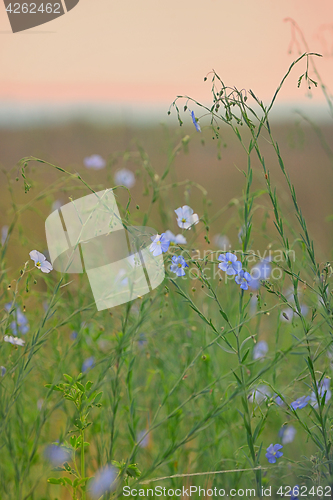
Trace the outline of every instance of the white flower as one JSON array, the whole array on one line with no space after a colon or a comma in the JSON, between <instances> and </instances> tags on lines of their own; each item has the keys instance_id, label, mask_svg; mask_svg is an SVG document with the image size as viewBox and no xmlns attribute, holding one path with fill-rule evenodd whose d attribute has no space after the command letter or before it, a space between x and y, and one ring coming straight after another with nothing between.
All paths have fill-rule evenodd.
<instances>
[{"instance_id":1,"label":"white flower","mask_svg":"<svg viewBox=\"0 0 333 500\"><path fill-rule=\"evenodd\" d=\"M135 184L135 177L132 171L124 168L120 170L119 170L115 173L114 178L116 184L123 185L129 189L133 187Z\"/></svg>"},{"instance_id":2,"label":"white flower","mask_svg":"<svg viewBox=\"0 0 333 500\"><path fill-rule=\"evenodd\" d=\"M5 335L4 337L4 341L7 342L11 343L12 345L23 346L24 346L25 342L23 339L16 337Z\"/></svg>"},{"instance_id":3,"label":"white flower","mask_svg":"<svg viewBox=\"0 0 333 500\"><path fill-rule=\"evenodd\" d=\"M177 216L177 222L179 227L183 229L191 229L191 226L198 223L199 219L198 215L193 213L193 209L186 205L184 206L179 208L175 210L175 212Z\"/></svg>"},{"instance_id":4,"label":"white flower","mask_svg":"<svg viewBox=\"0 0 333 500\"><path fill-rule=\"evenodd\" d=\"M34 261L36 267L45 273L48 273L53 270L53 268L51 264L47 261L45 256L41 253L36 250L34 250L29 253L30 258Z\"/></svg>"}]
</instances>

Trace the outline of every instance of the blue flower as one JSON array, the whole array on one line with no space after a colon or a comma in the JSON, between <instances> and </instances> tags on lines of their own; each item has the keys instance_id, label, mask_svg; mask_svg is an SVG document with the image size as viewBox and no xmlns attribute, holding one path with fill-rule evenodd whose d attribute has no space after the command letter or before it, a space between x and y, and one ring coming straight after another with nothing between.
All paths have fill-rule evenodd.
<instances>
[{"instance_id":1,"label":"blue flower","mask_svg":"<svg viewBox=\"0 0 333 500\"><path fill-rule=\"evenodd\" d=\"M198 132L201 132L201 129L199 124L195 116L195 115L194 111L191 111L191 115L192 121L195 127Z\"/></svg>"},{"instance_id":2,"label":"blue flower","mask_svg":"<svg viewBox=\"0 0 333 500\"><path fill-rule=\"evenodd\" d=\"M319 383L321 384L317 383L319 397L320 397L321 400L323 398L325 393L326 393L325 398L325 405L331 398L330 384L330 380L329 378L325 378ZM314 408L318 408L318 404L315 392L312 392L311 396L311 404Z\"/></svg>"},{"instance_id":3,"label":"blue flower","mask_svg":"<svg viewBox=\"0 0 333 500\"><path fill-rule=\"evenodd\" d=\"M98 471L93 479L89 482L89 490L90 494L93 499L99 499L106 493L114 488L115 484L114 485L117 474L116 470L112 465L107 465Z\"/></svg>"},{"instance_id":4,"label":"blue flower","mask_svg":"<svg viewBox=\"0 0 333 500\"><path fill-rule=\"evenodd\" d=\"M297 485L295 485L292 490L291 494L290 495L290 500L299 500L299 486Z\"/></svg>"},{"instance_id":5,"label":"blue flower","mask_svg":"<svg viewBox=\"0 0 333 500\"><path fill-rule=\"evenodd\" d=\"M237 256L229 252L227 252L227 253L219 255L218 260L221 262L218 266L221 270L225 271L227 275L234 275L238 274L241 270L242 265L240 261L237 260Z\"/></svg>"},{"instance_id":6,"label":"blue flower","mask_svg":"<svg viewBox=\"0 0 333 500\"><path fill-rule=\"evenodd\" d=\"M188 265L185 260L182 256L173 256L172 259L172 263L170 267L170 270L178 276L178 277L186 275L184 269L189 266Z\"/></svg>"},{"instance_id":7,"label":"blue flower","mask_svg":"<svg viewBox=\"0 0 333 500\"><path fill-rule=\"evenodd\" d=\"M114 176L114 180L116 184L125 186L129 189L133 187L135 185L136 179L135 181L135 176L133 172L125 168L122 169L117 171Z\"/></svg>"},{"instance_id":8,"label":"blue flower","mask_svg":"<svg viewBox=\"0 0 333 500\"><path fill-rule=\"evenodd\" d=\"M152 252L154 257L161 255L163 253L167 252L168 248L169 248L170 242L166 237L165 233L160 234L162 235L157 235L150 238L153 242L150 246L150 252Z\"/></svg>"},{"instance_id":9,"label":"blue flower","mask_svg":"<svg viewBox=\"0 0 333 500\"><path fill-rule=\"evenodd\" d=\"M276 404L279 406L283 406L284 405L284 401L282 399L279 395L276 395L274 399Z\"/></svg>"},{"instance_id":10,"label":"blue flower","mask_svg":"<svg viewBox=\"0 0 333 500\"><path fill-rule=\"evenodd\" d=\"M271 444L267 449L266 455L265 455L268 460L269 463L276 463L276 460L282 456L283 456L283 453L280 451L279 450L283 448L283 446L279 444L274 444L276 445Z\"/></svg>"},{"instance_id":11,"label":"blue flower","mask_svg":"<svg viewBox=\"0 0 333 500\"><path fill-rule=\"evenodd\" d=\"M103 169L106 165L106 162L100 155L96 154L92 155L92 156L84 158L84 164L86 167L87 168L97 170Z\"/></svg>"},{"instance_id":12,"label":"blue flower","mask_svg":"<svg viewBox=\"0 0 333 500\"><path fill-rule=\"evenodd\" d=\"M291 408L295 410L299 409L303 409L307 405L310 400L310 396L302 396L290 404Z\"/></svg>"},{"instance_id":13,"label":"blue flower","mask_svg":"<svg viewBox=\"0 0 333 500\"><path fill-rule=\"evenodd\" d=\"M138 345L141 350L147 343L146 337L144 333L140 333L139 338L137 342Z\"/></svg>"},{"instance_id":14,"label":"blue flower","mask_svg":"<svg viewBox=\"0 0 333 500\"><path fill-rule=\"evenodd\" d=\"M170 243L171 246L181 244L186 244L187 242L186 238L181 234L175 235L169 230L168 230L164 233L166 238L167 239L171 242Z\"/></svg>"},{"instance_id":15,"label":"blue flower","mask_svg":"<svg viewBox=\"0 0 333 500\"><path fill-rule=\"evenodd\" d=\"M184 207L179 207L179 208L175 210L175 212L177 216L177 222L179 227L183 229L191 229L191 227L199 222L199 218L197 214L194 214L194 212L192 208L186 205L182 206Z\"/></svg>"},{"instance_id":16,"label":"blue flower","mask_svg":"<svg viewBox=\"0 0 333 500\"><path fill-rule=\"evenodd\" d=\"M81 371L83 372L83 373L87 371L93 367L95 363L94 362L94 357L89 357L83 362Z\"/></svg>"},{"instance_id":17,"label":"blue flower","mask_svg":"<svg viewBox=\"0 0 333 500\"><path fill-rule=\"evenodd\" d=\"M4 366L0 366L0 373L1 377L5 377L3 376L5 375L7 370L6 369Z\"/></svg>"},{"instance_id":18,"label":"blue flower","mask_svg":"<svg viewBox=\"0 0 333 500\"><path fill-rule=\"evenodd\" d=\"M236 277L235 275L235 280L237 284L239 284L241 289L246 290L248 289L249 284L251 281L251 275L247 272L243 270L242 269Z\"/></svg>"},{"instance_id":19,"label":"blue flower","mask_svg":"<svg viewBox=\"0 0 333 500\"><path fill-rule=\"evenodd\" d=\"M281 439L283 445L290 443L293 441L296 434L296 429L291 425L285 425L281 427L278 434Z\"/></svg>"},{"instance_id":20,"label":"blue flower","mask_svg":"<svg viewBox=\"0 0 333 500\"><path fill-rule=\"evenodd\" d=\"M251 270L251 278L250 287L254 289L258 289L260 286L260 280L264 280L268 279L271 273L271 266L270 262L266 259L264 259L253 267Z\"/></svg>"},{"instance_id":21,"label":"blue flower","mask_svg":"<svg viewBox=\"0 0 333 500\"><path fill-rule=\"evenodd\" d=\"M70 334L70 339L72 340L76 340L76 339L78 336L78 332L76 331L72 331L71 336Z\"/></svg>"},{"instance_id":22,"label":"blue flower","mask_svg":"<svg viewBox=\"0 0 333 500\"><path fill-rule=\"evenodd\" d=\"M267 342L263 341L259 341L254 347L253 352L253 359L256 360L265 357L268 351L268 346Z\"/></svg>"},{"instance_id":23,"label":"blue flower","mask_svg":"<svg viewBox=\"0 0 333 500\"><path fill-rule=\"evenodd\" d=\"M36 267L42 271L44 273L48 273L53 270L53 268L51 264L47 261L45 256L41 253L36 250L34 250L29 253L30 258L34 261Z\"/></svg>"}]
</instances>

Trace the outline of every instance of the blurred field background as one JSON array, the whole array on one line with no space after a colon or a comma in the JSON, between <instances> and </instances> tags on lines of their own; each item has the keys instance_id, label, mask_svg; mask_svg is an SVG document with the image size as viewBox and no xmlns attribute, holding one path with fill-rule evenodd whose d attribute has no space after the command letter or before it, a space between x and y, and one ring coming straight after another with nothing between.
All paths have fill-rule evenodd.
<instances>
[{"instance_id":1,"label":"blurred field background","mask_svg":"<svg viewBox=\"0 0 333 500\"><path fill-rule=\"evenodd\" d=\"M111 160L118 152L135 151L137 142L145 149L157 173L161 175L165 168L168 149L174 147L184 137L189 136L188 149L177 155L174 166L173 181L192 180L202 185L208 192L208 198L212 201L211 214L231 199L241 195L244 178L242 171L246 168L243 155L236 138L232 136L228 129L222 129L222 140L219 146L213 141L211 132L207 129L200 134L188 125L182 128L167 125L171 120L174 124L176 120L174 115L153 126L138 127L132 124L116 126L94 125L87 123L66 123L61 126L33 127L16 130L0 129L1 153L1 166L4 171L11 169L22 158L28 155L37 157L73 172L79 172L89 183L107 188L114 186L114 173L123 166L135 172L137 168L133 161L124 162L121 157L111 166ZM329 254L333 242L332 221L328 218L333 212L333 154L325 150L324 140L330 149L333 129L326 120L323 124L316 122L323 136L319 138L311 126L295 114L295 118L285 122L277 120L272 126L291 177L298 193L300 203L312 234L322 253L322 259ZM48 203L42 202L38 204L39 214L29 211L22 214L22 225L29 230L32 245L37 240L45 245L44 220L56 198L65 204L69 196L59 190L47 197ZM237 235L240 228L240 221L228 224L228 214L218 219L211 229L211 234L227 234L233 247L238 245ZM34 183L38 184L38 191L42 191L59 177L58 173L45 166L35 164ZM1 187L1 218L2 225L11 223L9 206L10 198L5 178L2 174ZM263 141L262 146L264 154L283 195L284 187L278 164L271 152L268 144ZM99 154L109 162L107 169L96 172L86 169L83 164L84 158L93 154ZM149 200L143 196L144 186L140 179L131 191L133 199L131 205L132 210L138 203L142 212L148 207ZM12 186L18 203L23 205L35 197L36 193L24 193L21 180ZM263 175L257 167L255 171L255 186L263 188ZM294 221L293 209L286 194L284 211ZM14 261L22 258L21 247L12 248L11 257ZM191 196L192 204L196 204L197 191L192 190ZM256 236L261 245L260 231ZM177 193L183 195L180 188ZM164 228L156 227L160 232ZM267 223L272 227L272 220Z\"/></svg>"}]
</instances>

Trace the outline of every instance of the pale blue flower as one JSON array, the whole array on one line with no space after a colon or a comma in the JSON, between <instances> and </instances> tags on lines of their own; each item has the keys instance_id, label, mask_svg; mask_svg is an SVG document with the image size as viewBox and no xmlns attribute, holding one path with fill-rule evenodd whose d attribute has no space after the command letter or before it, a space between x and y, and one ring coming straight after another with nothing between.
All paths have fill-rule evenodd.
<instances>
[{"instance_id":1,"label":"pale blue flower","mask_svg":"<svg viewBox=\"0 0 333 500\"><path fill-rule=\"evenodd\" d=\"M52 212L55 211L59 210L62 206L63 205L61 201L60 200L56 200L52 205Z\"/></svg>"},{"instance_id":2,"label":"pale blue flower","mask_svg":"<svg viewBox=\"0 0 333 500\"><path fill-rule=\"evenodd\" d=\"M20 333L24 335L29 331L30 327L28 323L28 321L25 315L25 314L20 311L20 308L17 308L16 313L16 321L11 322L11 328L14 335L16 335Z\"/></svg>"},{"instance_id":3,"label":"pale blue flower","mask_svg":"<svg viewBox=\"0 0 333 500\"><path fill-rule=\"evenodd\" d=\"M11 322L10 326L14 335L16 335L19 333L25 335L29 330L30 329L28 321L24 313L22 313L20 308L16 306L15 305L12 314L14 319L15 320ZM10 311L12 307L12 303L9 303L5 305L6 312L10 312Z\"/></svg>"},{"instance_id":4,"label":"pale blue flower","mask_svg":"<svg viewBox=\"0 0 333 500\"><path fill-rule=\"evenodd\" d=\"M92 356L88 358L83 362L81 372L82 370L82 374L83 373L89 370L94 367L95 361L93 356Z\"/></svg>"},{"instance_id":5,"label":"pale blue flower","mask_svg":"<svg viewBox=\"0 0 333 500\"><path fill-rule=\"evenodd\" d=\"M250 287L254 289L258 289L260 286L260 280L264 280L268 279L271 273L272 268L270 262L266 259L264 259L253 267L250 272L251 276Z\"/></svg>"},{"instance_id":6,"label":"pale blue flower","mask_svg":"<svg viewBox=\"0 0 333 500\"><path fill-rule=\"evenodd\" d=\"M185 260L182 256L173 256L172 259L172 263L170 267L170 270L178 276L178 277L186 275L184 269L189 266L188 265Z\"/></svg>"},{"instance_id":7,"label":"pale blue flower","mask_svg":"<svg viewBox=\"0 0 333 500\"><path fill-rule=\"evenodd\" d=\"M96 500L100 499L104 494L114 489L115 485L115 481L117 476L117 472L115 468L111 465L107 465L98 471L97 472L94 478L90 481L89 486L89 492L92 498Z\"/></svg>"},{"instance_id":8,"label":"pale blue flower","mask_svg":"<svg viewBox=\"0 0 333 500\"><path fill-rule=\"evenodd\" d=\"M239 231L237 237L238 235L238 240L241 245L243 241L243 237L245 230L244 226L242 226Z\"/></svg>"},{"instance_id":9,"label":"pale blue flower","mask_svg":"<svg viewBox=\"0 0 333 500\"><path fill-rule=\"evenodd\" d=\"M154 257L161 255L163 253L167 252L168 248L169 248L170 242L166 237L165 233L160 234L162 235L157 235L150 238L153 242L150 246L149 248L152 253Z\"/></svg>"},{"instance_id":10,"label":"pale blue flower","mask_svg":"<svg viewBox=\"0 0 333 500\"><path fill-rule=\"evenodd\" d=\"M36 267L42 271L44 273L48 273L53 270L51 263L49 263L44 255L36 250L34 250L29 253L30 258L34 261Z\"/></svg>"},{"instance_id":11,"label":"pale blue flower","mask_svg":"<svg viewBox=\"0 0 333 500\"><path fill-rule=\"evenodd\" d=\"M296 429L291 425L284 425L286 426L282 426L278 434L281 439L283 445L291 443L294 439L296 434Z\"/></svg>"},{"instance_id":12,"label":"pale blue flower","mask_svg":"<svg viewBox=\"0 0 333 500\"><path fill-rule=\"evenodd\" d=\"M48 446L45 450L45 457L50 461L53 466L58 466L62 465L66 461L70 460L70 456L69 452L58 444L53 444Z\"/></svg>"},{"instance_id":13,"label":"pale blue flower","mask_svg":"<svg viewBox=\"0 0 333 500\"><path fill-rule=\"evenodd\" d=\"M1 230L1 245L4 246L6 240L8 235L9 230L9 226L5 225L4 225Z\"/></svg>"},{"instance_id":14,"label":"pale blue flower","mask_svg":"<svg viewBox=\"0 0 333 500\"><path fill-rule=\"evenodd\" d=\"M141 350L147 343L146 337L144 333L140 333L139 338L137 342L138 345Z\"/></svg>"},{"instance_id":15,"label":"pale blue flower","mask_svg":"<svg viewBox=\"0 0 333 500\"><path fill-rule=\"evenodd\" d=\"M6 369L4 366L0 366L0 373L1 377L5 377L3 376L5 375L7 370Z\"/></svg>"},{"instance_id":16,"label":"pale blue flower","mask_svg":"<svg viewBox=\"0 0 333 500\"><path fill-rule=\"evenodd\" d=\"M168 230L164 233L166 238L166 239L170 241L170 245L173 246L173 245L186 244L187 242L186 238L181 234L175 235L169 230Z\"/></svg>"},{"instance_id":17,"label":"pale blue flower","mask_svg":"<svg viewBox=\"0 0 333 500\"><path fill-rule=\"evenodd\" d=\"M256 389L256 390L252 392L248 398L251 403L255 403L260 404L265 400L269 399L271 395L270 389L265 385L259 385Z\"/></svg>"},{"instance_id":18,"label":"pale blue flower","mask_svg":"<svg viewBox=\"0 0 333 500\"><path fill-rule=\"evenodd\" d=\"M72 331L71 336L70 334L70 339L72 340L76 340L76 339L78 336L78 332L76 331Z\"/></svg>"},{"instance_id":19,"label":"pale blue flower","mask_svg":"<svg viewBox=\"0 0 333 500\"><path fill-rule=\"evenodd\" d=\"M295 410L299 409L303 409L308 404L310 400L310 396L302 396L290 404L291 408Z\"/></svg>"},{"instance_id":20,"label":"pale blue flower","mask_svg":"<svg viewBox=\"0 0 333 500\"><path fill-rule=\"evenodd\" d=\"M329 378L325 378L319 383L317 382L319 396L321 401L324 396L325 392L326 393L325 398L325 404L331 399L330 380ZM318 408L318 404L315 392L312 392L311 396L311 404L314 408Z\"/></svg>"},{"instance_id":21,"label":"pale blue flower","mask_svg":"<svg viewBox=\"0 0 333 500\"><path fill-rule=\"evenodd\" d=\"M220 262L218 266L221 270L225 271L227 275L237 275L241 270L242 265L240 261L237 260L237 256L229 252L227 252L227 253L219 255L218 259Z\"/></svg>"},{"instance_id":22,"label":"pale blue flower","mask_svg":"<svg viewBox=\"0 0 333 500\"><path fill-rule=\"evenodd\" d=\"M179 208L175 210L175 212L177 216L177 222L179 227L183 229L191 229L191 227L199 222L199 218L197 214L194 214L194 212L192 208L186 205L184 206Z\"/></svg>"},{"instance_id":23,"label":"pale blue flower","mask_svg":"<svg viewBox=\"0 0 333 500\"><path fill-rule=\"evenodd\" d=\"M147 430L143 430L139 432L137 436L137 442L138 442L140 447L143 448L147 448L149 444L150 440L150 433L146 434Z\"/></svg>"},{"instance_id":24,"label":"pale blue flower","mask_svg":"<svg viewBox=\"0 0 333 500\"><path fill-rule=\"evenodd\" d=\"M255 360L259 359L264 358L268 351L268 346L267 342L263 341L260 341L256 344L255 345L253 349L253 359Z\"/></svg>"},{"instance_id":25,"label":"pale blue flower","mask_svg":"<svg viewBox=\"0 0 333 500\"><path fill-rule=\"evenodd\" d=\"M284 447L283 446L279 444L275 444L275 445L272 444L267 448L266 453L266 459L267 457L269 463L276 463L276 460L281 457L283 456L283 454L280 450Z\"/></svg>"},{"instance_id":26,"label":"pale blue flower","mask_svg":"<svg viewBox=\"0 0 333 500\"><path fill-rule=\"evenodd\" d=\"M251 281L251 275L247 272L243 270L241 270L235 277L235 282L240 285L240 288L244 290L247 290Z\"/></svg>"},{"instance_id":27,"label":"pale blue flower","mask_svg":"<svg viewBox=\"0 0 333 500\"><path fill-rule=\"evenodd\" d=\"M122 169L117 171L114 176L114 180L117 185L122 185L128 188L128 189L132 188L135 184L136 180L135 181L135 176L133 172L125 168Z\"/></svg>"},{"instance_id":28,"label":"pale blue flower","mask_svg":"<svg viewBox=\"0 0 333 500\"><path fill-rule=\"evenodd\" d=\"M195 116L195 115L194 111L191 111L191 115L192 121L195 127L198 132L201 132L201 129L199 124Z\"/></svg>"},{"instance_id":29,"label":"pale blue flower","mask_svg":"<svg viewBox=\"0 0 333 500\"><path fill-rule=\"evenodd\" d=\"M84 158L84 165L89 169L99 170L105 168L106 164L106 162L101 156L97 154L94 154L89 157Z\"/></svg>"},{"instance_id":30,"label":"pale blue flower","mask_svg":"<svg viewBox=\"0 0 333 500\"><path fill-rule=\"evenodd\" d=\"M224 235L218 234L220 235L215 235L213 238L213 242L214 244L219 250L224 251L225 251L230 248L231 245L230 242L229 238L225 235Z\"/></svg>"}]
</instances>

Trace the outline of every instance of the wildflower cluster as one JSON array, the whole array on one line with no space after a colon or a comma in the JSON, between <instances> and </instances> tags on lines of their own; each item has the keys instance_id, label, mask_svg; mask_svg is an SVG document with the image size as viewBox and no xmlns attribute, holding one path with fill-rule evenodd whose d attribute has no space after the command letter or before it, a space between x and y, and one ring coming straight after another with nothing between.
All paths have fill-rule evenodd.
<instances>
[{"instance_id":1,"label":"wildflower cluster","mask_svg":"<svg viewBox=\"0 0 333 500\"><path fill-rule=\"evenodd\" d=\"M167 252L170 246L184 244L188 243L186 239L182 234L174 235L169 229L166 232L151 238L153 243L150 246L150 251L153 255L155 257ZM186 205L175 210L177 217L177 222L179 227L186 230L190 230L192 226L198 223L199 219L198 215L194 213L193 209ZM175 273L179 277L185 275L185 269L188 265L183 256L172 256L172 263L170 267L171 272Z\"/></svg>"},{"instance_id":2,"label":"wildflower cluster","mask_svg":"<svg viewBox=\"0 0 333 500\"><path fill-rule=\"evenodd\" d=\"M220 261L219 266L220 269L226 272L227 275L235 275L235 282L240 285L241 290L246 290L248 289L252 279L250 273L242 269L242 265L240 261L237 260L237 256L229 252L219 255L218 260Z\"/></svg>"}]
</instances>

